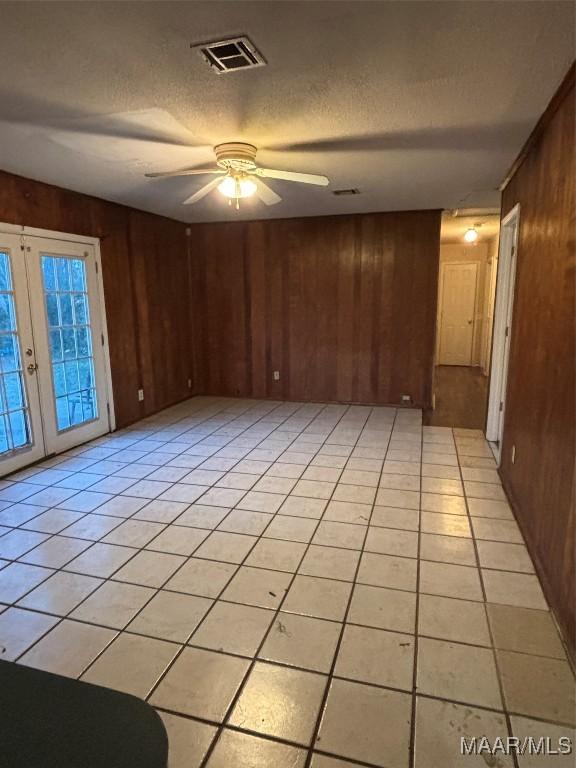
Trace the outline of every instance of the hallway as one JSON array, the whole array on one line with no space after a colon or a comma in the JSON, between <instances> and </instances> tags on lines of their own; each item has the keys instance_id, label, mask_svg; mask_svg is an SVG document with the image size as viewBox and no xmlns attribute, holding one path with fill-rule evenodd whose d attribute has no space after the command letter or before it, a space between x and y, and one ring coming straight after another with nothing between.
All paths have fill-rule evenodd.
<instances>
[{"instance_id":1,"label":"hallway","mask_svg":"<svg viewBox=\"0 0 576 768\"><path fill-rule=\"evenodd\" d=\"M464 428L484 431L486 416L488 389L488 377L484 375L479 367L442 365L435 367L434 376L435 409L426 411L423 416L423 423L427 426L439 426Z\"/></svg>"},{"instance_id":2,"label":"hallway","mask_svg":"<svg viewBox=\"0 0 576 768\"><path fill-rule=\"evenodd\" d=\"M520 532L502 490L489 447L478 430L422 425L419 410L197 397L0 482L0 642L3 658L133 693L158 708L170 736L172 768L247 766L337 768L358 765L392 768L432 768L484 764L483 758L461 758L460 737L550 736L555 747L560 736L574 734L574 688L571 670ZM571 756L558 756L550 762L557 768L573 765ZM520 766L548 765L548 758L520 759ZM513 768L515 760L500 755L494 765Z\"/></svg>"}]
</instances>

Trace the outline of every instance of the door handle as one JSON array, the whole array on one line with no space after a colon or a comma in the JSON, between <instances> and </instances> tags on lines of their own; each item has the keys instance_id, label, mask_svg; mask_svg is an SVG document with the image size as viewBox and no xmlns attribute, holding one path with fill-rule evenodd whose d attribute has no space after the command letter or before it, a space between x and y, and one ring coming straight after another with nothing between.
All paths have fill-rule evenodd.
<instances>
[{"instance_id":1,"label":"door handle","mask_svg":"<svg viewBox=\"0 0 576 768\"><path fill-rule=\"evenodd\" d=\"M38 365L34 363L30 363L27 367L27 370L30 375L32 375L38 369Z\"/></svg>"}]
</instances>

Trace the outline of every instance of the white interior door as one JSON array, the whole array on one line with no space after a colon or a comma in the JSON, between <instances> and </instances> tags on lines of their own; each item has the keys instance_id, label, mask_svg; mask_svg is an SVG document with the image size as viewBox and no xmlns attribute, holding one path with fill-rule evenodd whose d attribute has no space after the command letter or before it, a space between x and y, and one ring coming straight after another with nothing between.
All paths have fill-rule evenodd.
<instances>
[{"instance_id":1,"label":"white interior door","mask_svg":"<svg viewBox=\"0 0 576 768\"><path fill-rule=\"evenodd\" d=\"M0 476L4 476L45 456L64 451L110 431L109 382L105 342L105 323L98 270L97 252L95 245L37 236L12 234L0 232Z\"/></svg>"},{"instance_id":2,"label":"white interior door","mask_svg":"<svg viewBox=\"0 0 576 768\"><path fill-rule=\"evenodd\" d=\"M20 467L38 460L45 455L36 363L35 357L26 271L22 239L16 235L0 233L0 476L16 470Z\"/></svg>"},{"instance_id":3,"label":"white interior door","mask_svg":"<svg viewBox=\"0 0 576 768\"><path fill-rule=\"evenodd\" d=\"M438 364L444 365L453 365L470 366L472 361L474 334L474 323L477 289L478 267L476 263L447 263L442 265L440 309Z\"/></svg>"},{"instance_id":4,"label":"white interior door","mask_svg":"<svg viewBox=\"0 0 576 768\"><path fill-rule=\"evenodd\" d=\"M29 238L26 256L30 292L34 299L31 303L32 319L35 337L41 407L44 420L44 436L47 453L57 453L110 431L104 353L104 338L98 291L97 270L94 246L45 238Z\"/></svg>"}]
</instances>

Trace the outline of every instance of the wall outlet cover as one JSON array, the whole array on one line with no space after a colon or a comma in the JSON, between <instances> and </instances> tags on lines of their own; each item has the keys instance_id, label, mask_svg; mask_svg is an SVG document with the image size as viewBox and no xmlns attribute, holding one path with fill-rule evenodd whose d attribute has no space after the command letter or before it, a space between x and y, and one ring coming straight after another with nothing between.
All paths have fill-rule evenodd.
<instances>
[{"instance_id":1,"label":"wall outlet cover","mask_svg":"<svg viewBox=\"0 0 576 768\"><path fill-rule=\"evenodd\" d=\"M139 401L143 401L144 399L144 391L143 389L139 389L138 392L138 399Z\"/></svg>"}]
</instances>

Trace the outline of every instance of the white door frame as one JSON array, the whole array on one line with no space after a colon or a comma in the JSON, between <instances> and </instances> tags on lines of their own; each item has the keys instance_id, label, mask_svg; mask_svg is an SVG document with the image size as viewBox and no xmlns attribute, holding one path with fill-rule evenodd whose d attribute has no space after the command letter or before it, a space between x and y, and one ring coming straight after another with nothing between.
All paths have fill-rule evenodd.
<instances>
[{"instance_id":1,"label":"white door frame","mask_svg":"<svg viewBox=\"0 0 576 768\"><path fill-rule=\"evenodd\" d=\"M444 365L440 361L441 339L443 316L444 280L445 268L450 266L471 265L475 266L475 287L473 312L472 335L470 350L470 361L467 366L473 366L474 353L477 325L477 312L479 280L479 263L476 261L457 260L455 261L447 261L440 264L440 272L437 326L437 332L436 365Z\"/></svg>"},{"instance_id":2,"label":"white door frame","mask_svg":"<svg viewBox=\"0 0 576 768\"><path fill-rule=\"evenodd\" d=\"M518 203L504 218L501 223L496 294L494 314L490 384L486 430L486 437L488 441L495 443L494 450L499 465L501 458L501 449L506 403L506 393L510 345L510 337L515 287L520 207Z\"/></svg>"},{"instance_id":3,"label":"white door frame","mask_svg":"<svg viewBox=\"0 0 576 768\"><path fill-rule=\"evenodd\" d=\"M33 236L75 243L92 245L94 247L96 267L96 279L101 319L101 331L103 335L104 381L106 388L106 398L109 405L109 419L110 431L115 431L116 425L109 348L109 340L101 260L100 242L99 238L68 233L0 222L0 232L8 234L23 236Z\"/></svg>"}]
</instances>

